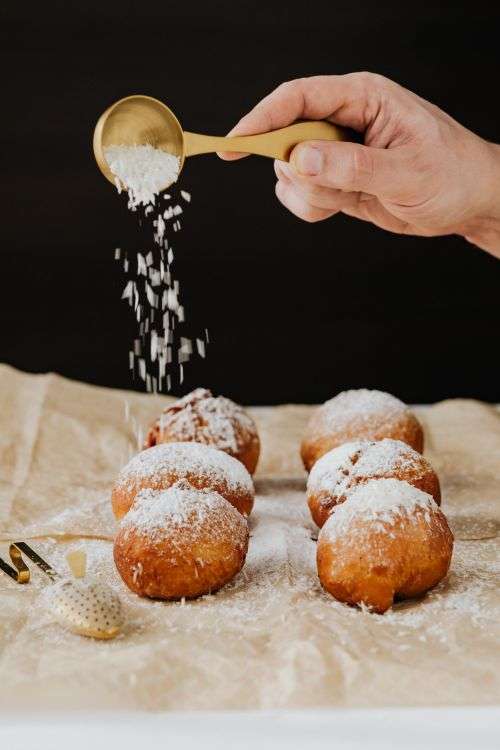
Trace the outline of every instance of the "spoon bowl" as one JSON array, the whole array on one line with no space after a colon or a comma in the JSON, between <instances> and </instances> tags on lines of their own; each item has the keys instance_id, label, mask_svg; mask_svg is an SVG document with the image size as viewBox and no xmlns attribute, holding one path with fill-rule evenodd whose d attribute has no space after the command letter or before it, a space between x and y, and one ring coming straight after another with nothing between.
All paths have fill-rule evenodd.
<instances>
[{"instance_id":1,"label":"spoon bowl","mask_svg":"<svg viewBox=\"0 0 500 750\"><path fill-rule=\"evenodd\" d=\"M110 182L115 183L115 176L111 171L105 156L105 149L110 146L122 145L129 146L148 144L179 157L181 170L185 159L184 136L182 128L173 112L162 102L149 96L139 95L132 95L115 102L100 117L95 128L93 140L94 155L101 171Z\"/></svg>"},{"instance_id":2,"label":"spoon bowl","mask_svg":"<svg viewBox=\"0 0 500 750\"><path fill-rule=\"evenodd\" d=\"M186 157L206 153L229 151L256 154L288 162L291 151L299 143L310 140L347 140L346 130L326 121L302 121L274 131L248 136L219 137L183 131L181 124L169 107L157 99L142 95L133 95L117 101L104 112L99 119L94 132L93 145L96 161L105 177L114 184L116 179L110 168L105 156L105 148L112 146L138 146L147 144L179 157L179 173ZM169 188L168 183L160 189Z\"/></svg>"}]
</instances>

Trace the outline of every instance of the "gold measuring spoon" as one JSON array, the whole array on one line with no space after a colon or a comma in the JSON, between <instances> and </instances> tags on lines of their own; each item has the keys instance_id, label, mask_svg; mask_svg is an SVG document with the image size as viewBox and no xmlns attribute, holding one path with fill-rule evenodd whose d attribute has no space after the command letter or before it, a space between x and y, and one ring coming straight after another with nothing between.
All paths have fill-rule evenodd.
<instances>
[{"instance_id":1,"label":"gold measuring spoon","mask_svg":"<svg viewBox=\"0 0 500 750\"><path fill-rule=\"evenodd\" d=\"M198 134L184 131L179 121L172 111L162 102L154 98L142 95L133 95L120 100L109 107L100 117L95 128L93 142L94 153L98 166L106 178L114 184L115 180L104 154L106 148L112 146L150 145L179 157L181 170L186 157L200 154L224 151L229 151L256 154L288 162L291 151L298 143L309 140L345 140L347 136L344 130L326 121L304 121L270 132L249 136L221 137ZM168 183L162 189L168 188Z\"/></svg>"}]
</instances>

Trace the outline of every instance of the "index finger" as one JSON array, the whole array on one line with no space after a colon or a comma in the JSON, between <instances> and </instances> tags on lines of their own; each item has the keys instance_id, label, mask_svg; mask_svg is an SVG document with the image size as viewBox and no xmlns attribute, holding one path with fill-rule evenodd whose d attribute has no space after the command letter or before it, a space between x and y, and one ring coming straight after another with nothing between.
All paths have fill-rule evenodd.
<instances>
[{"instance_id":1,"label":"index finger","mask_svg":"<svg viewBox=\"0 0 500 750\"><path fill-rule=\"evenodd\" d=\"M234 136L252 135L282 128L300 119L328 119L337 124L346 126L359 131L364 131L371 121L370 110L375 112L377 108L368 107L369 100L374 100L376 92L375 80L382 77L371 74L354 73L343 75L325 75L293 80L282 84L262 100L247 114L238 123L227 135ZM230 152L219 153L222 159L231 160L240 158L246 154ZM372 87L368 84L372 78Z\"/></svg>"}]
</instances>

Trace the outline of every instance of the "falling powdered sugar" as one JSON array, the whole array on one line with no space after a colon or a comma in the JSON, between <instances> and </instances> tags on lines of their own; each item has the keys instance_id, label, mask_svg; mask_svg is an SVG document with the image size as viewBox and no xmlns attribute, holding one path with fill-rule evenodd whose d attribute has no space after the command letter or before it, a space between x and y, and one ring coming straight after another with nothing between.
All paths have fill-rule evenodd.
<instances>
[{"instance_id":1,"label":"falling powdered sugar","mask_svg":"<svg viewBox=\"0 0 500 750\"><path fill-rule=\"evenodd\" d=\"M179 157L148 144L142 145L113 145L106 148L104 153L111 171L115 176L118 190L127 189L129 196L129 207L134 210L138 205L147 206L155 203L156 197L160 191L177 180L180 167Z\"/></svg>"},{"instance_id":2,"label":"falling powdered sugar","mask_svg":"<svg viewBox=\"0 0 500 750\"><path fill-rule=\"evenodd\" d=\"M207 489L201 490L193 488L187 481L180 481L165 490L156 490L146 489L138 493L133 506L121 522L121 529L130 530L156 541L181 531L183 543L190 539L202 538L208 532L211 539L229 535L236 542L244 540L248 533L247 523L240 513L218 493Z\"/></svg>"},{"instance_id":3,"label":"falling powdered sugar","mask_svg":"<svg viewBox=\"0 0 500 750\"><path fill-rule=\"evenodd\" d=\"M400 517L411 518L416 510L421 510L429 521L431 511L438 511L438 507L431 496L404 481L393 479L374 479L357 487L349 493L346 501L337 507L321 529L320 537L333 540L349 533L351 526L359 520L370 523L385 524L393 526Z\"/></svg>"},{"instance_id":4,"label":"falling powdered sugar","mask_svg":"<svg viewBox=\"0 0 500 750\"><path fill-rule=\"evenodd\" d=\"M139 224L145 223L152 225L154 246L145 253L137 252L135 258L130 258L117 247L114 258L120 263L127 278L121 297L132 308L137 327L137 335L129 352L129 367L133 378L143 382L147 391L157 393L171 390L175 377L180 385L184 378L184 366L195 353L202 358L206 357L207 331L201 336L186 335L185 325L186 317L180 294L180 285L173 275L174 250L167 237L169 229L175 232L181 229L180 217L185 213L180 200L187 204L191 203L191 195L184 190L180 191L179 204L170 193L163 196L173 204L161 207L155 206L156 198L160 191L177 180L180 164L177 156L147 144L134 146L113 145L105 149L105 156L114 175L118 193L124 188L128 191L128 208L134 212L139 211Z\"/></svg>"}]
</instances>

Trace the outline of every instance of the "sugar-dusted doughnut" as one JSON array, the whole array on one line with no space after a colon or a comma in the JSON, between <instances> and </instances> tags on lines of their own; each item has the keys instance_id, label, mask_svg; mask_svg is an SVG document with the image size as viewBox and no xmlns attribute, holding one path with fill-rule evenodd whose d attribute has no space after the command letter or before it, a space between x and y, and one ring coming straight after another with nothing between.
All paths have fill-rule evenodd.
<instances>
[{"instance_id":1,"label":"sugar-dusted doughnut","mask_svg":"<svg viewBox=\"0 0 500 750\"><path fill-rule=\"evenodd\" d=\"M301 447L301 455L306 470L310 471L315 462L323 455L333 448L344 443L359 439L378 440L388 438L403 441L422 454L423 448L423 430L417 418L405 404L395 397L387 393L375 390L360 389L344 391L326 402L313 413L305 432Z\"/></svg>"},{"instance_id":2,"label":"sugar-dusted doughnut","mask_svg":"<svg viewBox=\"0 0 500 750\"><path fill-rule=\"evenodd\" d=\"M312 518L319 527L323 525L335 507L344 501L348 492L358 485L374 478L391 478L403 480L432 496L439 506L441 501L440 483L437 475L427 459L403 442L386 438L380 441L368 441L364 440L345 443L324 454L313 466L309 475L307 485L307 499Z\"/></svg>"},{"instance_id":3,"label":"sugar-dusted doughnut","mask_svg":"<svg viewBox=\"0 0 500 750\"><path fill-rule=\"evenodd\" d=\"M194 442L167 443L154 446L137 454L121 471L112 489L112 505L115 516L119 519L130 509L138 492L144 489L159 490L168 488L179 480L185 479L194 487L200 489L209 489L219 493L245 516L250 514L254 501L254 489L252 479L242 463L225 453L214 448Z\"/></svg>"},{"instance_id":4,"label":"sugar-dusted doughnut","mask_svg":"<svg viewBox=\"0 0 500 750\"><path fill-rule=\"evenodd\" d=\"M219 449L240 460L251 474L255 473L260 451L260 441L254 421L241 406L222 396L214 397L208 389L198 388L183 398L166 407L161 415L150 428L145 441L145 448L162 443L194 441Z\"/></svg>"},{"instance_id":5,"label":"sugar-dusted doughnut","mask_svg":"<svg viewBox=\"0 0 500 750\"><path fill-rule=\"evenodd\" d=\"M119 573L125 583L133 592L145 597L167 599L191 598L217 591L235 576L243 567L248 547L248 524L242 515L218 493L207 489L195 489L187 481L180 481L165 490L144 489L138 494L133 507L123 519L114 544L114 560Z\"/></svg>"},{"instance_id":6,"label":"sugar-dusted doughnut","mask_svg":"<svg viewBox=\"0 0 500 750\"><path fill-rule=\"evenodd\" d=\"M352 605L365 605L374 612L383 613L397 600L415 597L423 594L444 578L449 568L453 547L453 537L445 517L430 495L405 482L394 479L373 479L351 491L346 500L334 510L320 531L317 549L317 568L322 587L340 601Z\"/></svg>"}]
</instances>

